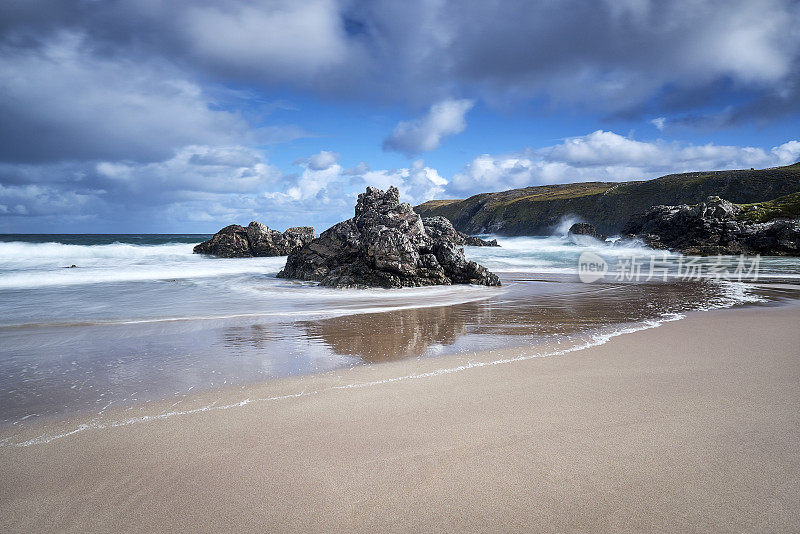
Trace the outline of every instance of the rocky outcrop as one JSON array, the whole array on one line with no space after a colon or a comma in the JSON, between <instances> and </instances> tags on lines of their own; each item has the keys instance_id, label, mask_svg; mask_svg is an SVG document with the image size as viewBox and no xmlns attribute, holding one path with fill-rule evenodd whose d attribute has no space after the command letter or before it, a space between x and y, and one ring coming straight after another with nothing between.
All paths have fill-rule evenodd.
<instances>
[{"instance_id":1,"label":"rocky outcrop","mask_svg":"<svg viewBox=\"0 0 800 534\"><path fill-rule=\"evenodd\" d=\"M443 238L448 240L457 245L476 246L485 246L500 247L496 239L490 240L486 240L473 236L468 235L455 229L450 221L444 217L440 216L436 216L421 219L428 235L435 239Z\"/></svg>"},{"instance_id":2,"label":"rocky outcrop","mask_svg":"<svg viewBox=\"0 0 800 534\"><path fill-rule=\"evenodd\" d=\"M313 281L329 287L382 287L387 288L458 284L500 285L498 277L477 263L465 260L463 249L456 243L451 225L434 224L426 226L420 216L406 203L399 203L399 190L392 186L385 192L369 186L365 193L359 194L354 217L335 225L310 242L289 254L286 265L277 277Z\"/></svg>"},{"instance_id":3,"label":"rocky outcrop","mask_svg":"<svg viewBox=\"0 0 800 534\"><path fill-rule=\"evenodd\" d=\"M200 254L208 254L226 258L243 257L259 257L284 256L314 239L314 229L310 227L292 227L282 233L271 229L261 223L253 221L245 228L238 225L230 225L220 230L210 239L195 246L193 252Z\"/></svg>"},{"instance_id":4,"label":"rocky outcrop","mask_svg":"<svg viewBox=\"0 0 800 534\"><path fill-rule=\"evenodd\" d=\"M588 236L597 239L601 241L605 241L606 237L598 232L594 226L588 223L575 223L569 228L568 233L569 236Z\"/></svg>"},{"instance_id":5,"label":"rocky outcrop","mask_svg":"<svg viewBox=\"0 0 800 534\"><path fill-rule=\"evenodd\" d=\"M709 197L706 201L693 206L684 205L674 206L659 205L638 216L632 218L622 229L627 238L637 238L652 248L668 249L691 255L726 255L751 254L800 256L800 219L778 219L767 222L749 222L741 218L742 212L740 207L718 197Z\"/></svg>"}]
</instances>

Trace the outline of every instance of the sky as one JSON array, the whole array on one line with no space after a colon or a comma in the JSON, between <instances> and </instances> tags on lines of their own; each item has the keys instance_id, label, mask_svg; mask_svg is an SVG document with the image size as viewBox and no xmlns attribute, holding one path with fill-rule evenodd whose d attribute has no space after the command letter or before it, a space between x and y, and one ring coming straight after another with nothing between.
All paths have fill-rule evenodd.
<instances>
[{"instance_id":1,"label":"sky","mask_svg":"<svg viewBox=\"0 0 800 534\"><path fill-rule=\"evenodd\" d=\"M357 194L369 186L400 188L401 200L412 203L543 184L646 179L674 172L776 166L800 162L800 0L561 0L483 0L479 2L431 0L0 0L0 233L211 233L226 225L256 220L280 230L297 225L313 225L320 231L352 215Z\"/></svg>"}]
</instances>

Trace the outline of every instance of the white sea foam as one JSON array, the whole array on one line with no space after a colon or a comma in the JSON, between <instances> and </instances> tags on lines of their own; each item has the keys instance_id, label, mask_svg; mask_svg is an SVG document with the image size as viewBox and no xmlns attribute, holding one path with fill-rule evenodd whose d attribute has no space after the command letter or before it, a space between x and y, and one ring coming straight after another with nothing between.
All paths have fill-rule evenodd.
<instances>
[{"instance_id":1,"label":"white sea foam","mask_svg":"<svg viewBox=\"0 0 800 534\"><path fill-rule=\"evenodd\" d=\"M158 245L140 245L124 243L116 243L101 245L81 245L60 243L56 242L34 243L14 241L15 242L0 242L0 266L20 266L20 267L61 264L68 260L99 260L110 259L128 261L157 258L162 260L185 258L192 255L193 243L169 243Z\"/></svg>"},{"instance_id":2,"label":"white sea foam","mask_svg":"<svg viewBox=\"0 0 800 534\"><path fill-rule=\"evenodd\" d=\"M634 245L613 247L591 238L585 241L578 242L559 235L544 237L503 237L489 236L497 239L501 247L467 247L465 251L469 259L473 260L496 272L519 272L577 274L578 259L581 253L588 251L594 252L610 260L634 256L648 259L654 252L660 256L669 253L657 252L647 248Z\"/></svg>"},{"instance_id":3,"label":"white sea foam","mask_svg":"<svg viewBox=\"0 0 800 534\"><path fill-rule=\"evenodd\" d=\"M152 281L168 279L188 279L214 277L222 275L277 273L285 263L285 257L261 258L214 259L192 253L193 244L135 245L120 243L105 245L76 245L56 243L46 243L0 242L0 289L33 289L41 287L98 284L107 283ZM77 268L65 268L75 264Z\"/></svg>"},{"instance_id":4,"label":"white sea foam","mask_svg":"<svg viewBox=\"0 0 800 534\"><path fill-rule=\"evenodd\" d=\"M523 236L519 237L509 237L487 236L498 240L501 247L466 247L466 253L469 258L496 272L525 272L547 274L577 274L578 260L583 252L593 252L611 263L634 258L646 270L653 258L660 267L665 267L669 270L668 279L676 279L684 276L678 272L678 264L682 255L676 253L651 249L635 243L623 245L613 245L590 238L586 240L574 240L558 235L542 237ZM773 257L761 257L759 263L758 277L765 280L783 279L800 280L800 262L795 258ZM715 257L689 258L704 266L717 261ZM702 271L699 276L713 279L716 275L708 271Z\"/></svg>"}]
</instances>

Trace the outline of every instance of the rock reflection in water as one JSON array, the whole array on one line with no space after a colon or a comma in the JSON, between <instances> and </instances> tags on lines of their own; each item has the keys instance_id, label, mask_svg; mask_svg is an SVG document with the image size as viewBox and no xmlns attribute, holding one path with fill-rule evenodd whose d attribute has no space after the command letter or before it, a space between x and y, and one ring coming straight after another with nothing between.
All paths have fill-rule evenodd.
<instances>
[{"instance_id":1,"label":"rock reflection in water","mask_svg":"<svg viewBox=\"0 0 800 534\"><path fill-rule=\"evenodd\" d=\"M610 325L654 318L706 301L719 291L719 286L703 283L577 284L567 282L549 283L511 283L507 292L495 298L456 305L344 316L300 323L309 339L320 340L338 355L359 357L369 364L425 355L432 352L439 353L459 350L457 346L468 340L472 348L511 346L537 342L554 335L565 336L593 331Z\"/></svg>"},{"instance_id":2,"label":"rock reflection in water","mask_svg":"<svg viewBox=\"0 0 800 534\"><path fill-rule=\"evenodd\" d=\"M357 356L370 363L390 361L424 354L433 345L452 345L468 328L467 316L477 317L483 310L479 303L470 303L461 305L399 310L390 312L353 315L302 323L309 337L323 340L332 351L340 355Z\"/></svg>"}]
</instances>

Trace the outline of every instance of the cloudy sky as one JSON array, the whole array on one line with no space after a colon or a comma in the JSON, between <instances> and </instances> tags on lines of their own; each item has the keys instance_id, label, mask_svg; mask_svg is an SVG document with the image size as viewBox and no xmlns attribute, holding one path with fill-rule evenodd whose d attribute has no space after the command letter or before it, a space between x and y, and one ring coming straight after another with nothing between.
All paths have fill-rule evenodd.
<instances>
[{"instance_id":1,"label":"cloudy sky","mask_svg":"<svg viewBox=\"0 0 800 534\"><path fill-rule=\"evenodd\" d=\"M398 186L404 199L412 203L532 185L580 181L644 179L678 171L776 166L800 161L800 2L789 0L565 0L561 1L501 0L462 2L443 0L249 0L0 0L0 232L212 232L226 224L259 220L277 229L308 223L320 229L351 215L355 195L367 185Z\"/></svg>"}]
</instances>

